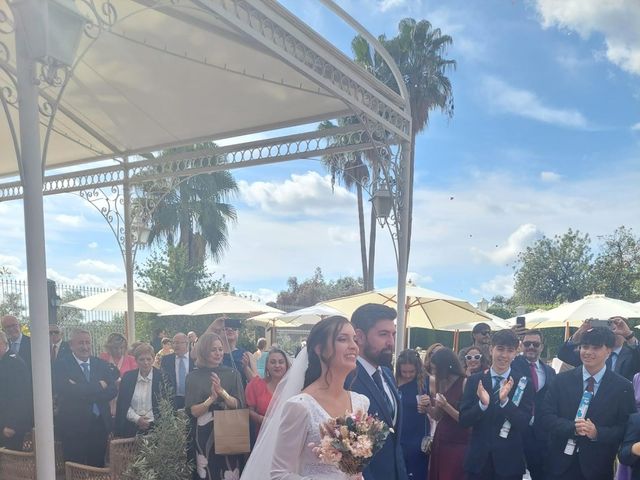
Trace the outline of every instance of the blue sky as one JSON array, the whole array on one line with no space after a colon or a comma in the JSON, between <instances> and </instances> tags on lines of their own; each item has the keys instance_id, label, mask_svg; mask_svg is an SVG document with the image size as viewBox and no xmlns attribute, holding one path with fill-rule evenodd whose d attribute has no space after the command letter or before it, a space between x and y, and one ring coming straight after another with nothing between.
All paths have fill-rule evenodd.
<instances>
[{"instance_id":1,"label":"blue sky","mask_svg":"<svg viewBox=\"0 0 640 480\"><path fill-rule=\"evenodd\" d=\"M409 271L418 284L472 301L498 294L511 295L513 286L513 263L518 252L542 235L562 234L570 227L590 234L594 240L624 224L640 233L640 28L640 4L635 0L604 2L597 0L485 0L481 2L420 0L351 0L337 2L374 34L395 35L398 20L408 16L427 20L455 39L447 55L459 64L450 74L455 98L455 116L450 120L433 111L428 129L417 139L414 231ZM233 172L240 185L240 194L232 201L238 208L238 223L231 228L230 247L219 265L211 265L211 270L225 275L237 291L251 293L270 301L292 275L305 279L320 265L328 279L361 274L354 194L337 187L332 194L329 180L318 161L299 161ZM48 264L50 277L59 281L115 286L124 284L124 272L117 244L103 219L87 204L71 194L46 199ZM315 0L286 0L283 4L349 55L353 31ZM19 202L0 203L0 225L5 239L0 246L0 263L9 266L19 278L26 272L21 206ZM379 230L376 287L394 285L394 256L388 233Z\"/></svg>"}]
</instances>

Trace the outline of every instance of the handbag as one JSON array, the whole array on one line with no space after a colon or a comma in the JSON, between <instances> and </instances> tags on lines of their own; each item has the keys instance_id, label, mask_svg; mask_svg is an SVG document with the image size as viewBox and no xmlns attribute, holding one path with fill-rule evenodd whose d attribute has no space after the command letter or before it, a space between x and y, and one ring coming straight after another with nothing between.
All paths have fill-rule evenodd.
<instances>
[{"instance_id":1,"label":"handbag","mask_svg":"<svg viewBox=\"0 0 640 480\"><path fill-rule=\"evenodd\" d=\"M425 414L425 429L423 438L421 440L420 449L425 455L429 455L431 451L433 440L433 436L430 434L428 434L430 421L428 416L429 415ZM422 393L420 394L428 394L428 388L422 389L421 387ZM428 387L428 378L426 384Z\"/></svg>"},{"instance_id":2,"label":"handbag","mask_svg":"<svg viewBox=\"0 0 640 480\"><path fill-rule=\"evenodd\" d=\"M241 454L250 452L249 409L231 409L227 410L214 410L214 447L215 453L220 455Z\"/></svg>"}]
</instances>

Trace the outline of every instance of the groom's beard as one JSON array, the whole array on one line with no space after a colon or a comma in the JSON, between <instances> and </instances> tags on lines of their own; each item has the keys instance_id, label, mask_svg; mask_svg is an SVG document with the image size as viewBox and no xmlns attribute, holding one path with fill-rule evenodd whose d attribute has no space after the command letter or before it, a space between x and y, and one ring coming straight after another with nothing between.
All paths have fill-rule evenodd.
<instances>
[{"instance_id":1,"label":"groom's beard","mask_svg":"<svg viewBox=\"0 0 640 480\"><path fill-rule=\"evenodd\" d=\"M373 351L373 349L368 345L366 345L363 350L364 355L363 356L379 366L383 366L390 367L392 366L393 353L393 349L384 349L378 352Z\"/></svg>"}]
</instances>

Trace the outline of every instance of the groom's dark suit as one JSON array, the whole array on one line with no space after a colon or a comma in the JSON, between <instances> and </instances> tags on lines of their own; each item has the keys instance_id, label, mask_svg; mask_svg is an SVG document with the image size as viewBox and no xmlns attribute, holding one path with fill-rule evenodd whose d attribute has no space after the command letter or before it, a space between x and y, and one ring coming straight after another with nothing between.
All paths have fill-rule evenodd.
<instances>
[{"instance_id":1,"label":"groom's dark suit","mask_svg":"<svg viewBox=\"0 0 640 480\"><path fill-rule=\"evenodd\" d=\"M395 430L388 436L382 449L376 453L368 467L363 472L365 480L408 480L407 474L400 442L400 427L402 423L402 412L400 395L396 387L391 371L387 367L382 367L385 382L394 396L397 412L395 424L393 412L389 409L388 404L383 395L385 395L376 384L361 363L358 360L356 370L347 377L345 384L346 389L368 396L370 403L368 413L376 416L385 422L390 427Z\"/></svg>"}]
</instances>

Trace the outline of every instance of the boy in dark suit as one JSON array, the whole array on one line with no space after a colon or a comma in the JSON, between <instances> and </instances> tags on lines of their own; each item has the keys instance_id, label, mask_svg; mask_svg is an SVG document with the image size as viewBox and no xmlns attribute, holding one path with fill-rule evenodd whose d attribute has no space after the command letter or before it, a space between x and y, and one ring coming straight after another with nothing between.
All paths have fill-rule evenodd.
<instances>
[{"instance_id":1,"label":"boy in dark suit","mask_svg":"<svg viewBox=\"0 0 640 480\"><path fill-rule=\"evenodd\" d=\"M345 380L345 388L365 395L370 399L369 413L381 419L393 430L388 436L382 449L377 452L363 473L364 480L408 480L407 474L400 442L400 428L402 417L400 396L395 384L392 373L388 367L391 363L394 350L396 329L394 322L396 311L388 306L376 304L364 304L352 313L351 321L356 333L356 342L360 348L356 370Z\"/></svg>"},{"instance_id":2,"label":"boy in dark suit","mask_svg":"<svg viewBox=\"0 0 640 480\"><path fill-rule=\"evenodd\" d=\"M57 396L58 414L58 433L62 443L65 460L98 467L104 466L108 435L112 429L112 422L109 403L117 394L116 381L119 376L117 368L101 359L91 355L91 335L87 330L75 329L71 335L70 346L72 354L58 358L54 366L54 392Z\"/></svg>"},{"instance_id":3,"label":"boy in dark suit","mask_svg":"<svg viewBox=\"0 0 640 480\"><path fill-rule=\"evenodd\" d=\"M547 436L536 417L536 413L539 413L545 395L556 374L555 370L540 360L540 356L544 348L544 342L542 330L529 330L524 333L522 340L523 354L516 356L511 365L526 373L535 391L535 395L532 424L528 427L523 435L527 467L532 480L545 480L544 461L546 456Z\"/></svg>"},{"instance_id":4,"label":"boy in dark suit","mask_svg":"<svg viewBox=\"0 0 640 480\"><path fill-rule=\"evenodd\" d=\"M467 381L460 406L459 425L472 428L470 444L465 457L464 468L469 480L521 480L525 470L524 450L522 437L529 425L534 398L534 388L524 372L511 365L516 355L520 341L512 330L500 330L495 333L492 339L490 353L493 366L487 371L472 375Z\"/></svg>"},{"instance_id":5,"label":"boy in dark suit","mask_svg":"<svg viewBox=\"0 0 640 480\"><path fill-rule=\"evenodd\" d=\"M604 327L596 327L585 331L581 336L580 355L582 366L557 375L549 388L541 409L540 420L549 437L548 450L548 480L601 480L613 477L613 464L619 445L623 438L626 423L630 414L636 410L632 385L628 380L610 370L605 363L615 344L614 332ZM592 394L586 413L576 420L576 413L586 391Z\"/></svg>"}]
</instances>

